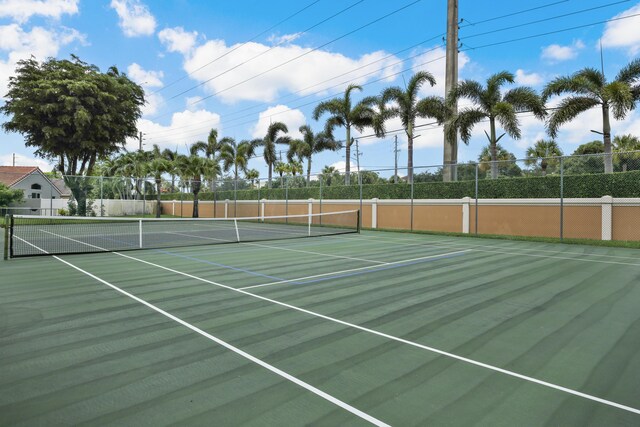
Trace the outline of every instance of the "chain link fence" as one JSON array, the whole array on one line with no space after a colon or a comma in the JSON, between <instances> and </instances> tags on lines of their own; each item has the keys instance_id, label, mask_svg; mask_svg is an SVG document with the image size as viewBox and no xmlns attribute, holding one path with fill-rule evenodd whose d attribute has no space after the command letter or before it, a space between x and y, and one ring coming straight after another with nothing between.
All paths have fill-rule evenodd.
<instances>
[{"instance_id":1,"label":"chain link fence","mask_svg":"<svg viewBox=\"0 0 640 427\"><path fill-rule=\"evenodd\" d=\"M640 241L640 152L621 153L505 160L455 165L457 181L443 182L443 166L414 167L412 183L407 178L410 172L405 168L385 168L352 172L347 186L344 173L328 166L311 177L274 173L272 179L233 177L197 181L173 175L158 179L147 177L99 177L73 176L37 178L3 177L3 182L21 181L13 187L23 190L23 201L0 207L1 214L105 216L155 216L192 217L197 209L198 217L213 218L280 216L359 209L363 228L486 235L524 236L569 239ZM611 162L614 173L604 174L606 162Z\"/></svg>"}]
</instances>

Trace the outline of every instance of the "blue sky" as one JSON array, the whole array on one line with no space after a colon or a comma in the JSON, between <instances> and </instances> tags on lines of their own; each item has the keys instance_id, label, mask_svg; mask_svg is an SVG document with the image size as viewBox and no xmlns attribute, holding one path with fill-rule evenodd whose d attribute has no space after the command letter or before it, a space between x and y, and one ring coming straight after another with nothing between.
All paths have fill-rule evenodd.
<instances>
[{"instance_id":1,"label":"blue sky","mask_svg":"<svg viewBox=\"0 0 640 427\"><path fill-rule=\"evenodd\" d=\"M284 121L296 137L298 127L306 122L319 131L324 123L312 120L311 113L316 102L341 92L349 81L365 85L361 96L376 95L386 86L403 84L418 69L433 72L438 85L422 90L422 96L444 94L444 52L442 34L445 30L446 0L431 1L337 0L271 1L113 0L0 0L0 94L6 93L6 84L18 60L29 56L67 58L72 53L104 70L113 64L145 87L148 103L138 127L145 133L145 143L186 152L186 146L204 137L213 126L224 136L246 139L261 136L271 120ZM559 31L621 16L640 14L640 2L599 0L542 0L531 2L460 0L461 33L460 78L482 80L496 71L507 70L516 74L518 84L541 89L548 80L586 66L600 67L599 39L603 41L605 72L610 76L640 52L640 16L563 31ZM579 144L595 138L590 129L598 129L601 121L599 110L592 110L562 129L557 140L565 153L571 153ZM417 166L442 163L442 130L428 125L418 132L414 161ZM35 157L18 134L0 134L0 164L11 164L12 153L16 153L18 165L37 165L50 170L48 163ZM368 138L360 139L363 167L393 166L392 135L382 139ZM517 142L506 137L500 142L520 158L528 146L545 135L543 124L524 114L521 118L523 137ZM469 146L460 145L459 160L475 160L486 141L483 125L479 125ZM624 122L614 123L613 135L630 132L640 136L640 113L634 112ZM343 167L343 153L325 153L314 158L315 170L330 164ZM406 164L406 138L400 133L400 165ZM265 176L266 170L260 158L250 163ZM387 129L399 129L399 121L392 121ZM308 6L305 10L276 26L284 19ZM343 138L343 129L336 130L336 137ZM358 30L353 31L387 15L391 15ZM530 35L536 37L510 42ZM138 147L131 140L130 149Z\"/></svg>"}]
</instances>

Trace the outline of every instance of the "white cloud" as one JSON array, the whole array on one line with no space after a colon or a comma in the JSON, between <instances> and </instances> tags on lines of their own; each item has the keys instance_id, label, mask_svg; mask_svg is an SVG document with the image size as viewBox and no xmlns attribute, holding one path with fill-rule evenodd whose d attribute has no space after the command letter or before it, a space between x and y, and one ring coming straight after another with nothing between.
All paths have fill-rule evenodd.
<instances>
[{"instance_id":1,"label":"white cloud","mask_svg":"<svg viewBox=\"0 0 640 427\"><path fill-rule=\"evenodd\" d=\"M420 92L421 96L434 96L432 95L444 96L445 92L445 67L446 63L444 57L446 53L444 48L439 45L427 50L422 54L413 59L413 66L415 71L427 71L431 73L436 80L436 85L432 87L428 84L423 85ZM470 61L469 57L465 52L460 52L458 58L458 65L459 71L463 70ZM411 78L408 74L405 78Z\"/></svg>"},{"instance_id":2,"label":"white cloud","mask_svg":"<svg viewBox=\"0 0 640 427\"><path fill-rule=\"evenodd\" d=\"M168 51L173 52L177 52L186 55L192 50L195 45L198 33L196 32L187 32L181 27L176 27L174 28L166 28L158 33L159 40L165 45Z\"/></svg>"},{"instance_id":3,"label":"white cloud","mask_svg":"<svg viewBox=\"0 0 640 427\"><path fill-rule=\"evenodd\" d=\"M138 123L138 127L145 135L145 139L146 149L150 149L153 144L157 144L162 148L184 148L185 144L189 145L199 140L206 140L206 139L211 128L216 128L220 131L220 115L203 109L195 111L184 111L173 114L170 124L165 126L146 119L141 119ZM138 139L133 139L127 142L127 150L138 150Z\"/></svg>"},{"instance_id":4,"label":"white cloud","mask_svg":"<svg viewBox=\"0 0 640 427\"><path fill-rule=\"evenodd\" d=\"M340 172L344 173L346 168L346 162L345 160L341 160L333 163L329 165L329 166L333 167ZM350 171L353 172L358 172L358 168L356 162L352 160L350 163ZM359 168L363 171L367 169L364 167ZM354 152L354 148L352 146L352 153Z\"/></svg>"},{"instance_id":5,"label":"white cloud","mask_svg":"<svg viewBox=\"0 0 640 427\"><path fill-rule=\"evenodd\" d=\"M638 17L609 22L606 24L602 38L603 47L623 48L627 48L630 55L635 55L640 52L640 32L638 28L640 21ZM638 4L615 16L617 18L640 13L640 4Z\"/></svg>"},{"instance_id":6,"label":"white cloud","mask_svg":"<svg viewBox=\"0 0 640 427\"><path fill-rule=\"evenodd\" d=\"M536 73L531 73L527 74L523 69L517 69L516 72L515 80L519 85L532 86L537 86L541 84L544 80L540 74Z\"/></svg>"},{"instance_id":7,"label":"white cloud","mask_svg":"<svg viewBox=\"0 0 640 427\"><path fill-rule=\"evenodd\" d=\"M39 60L43 60L49 57L55 57L62 46L67 45L75 41L84 43L84 36L76 30L63 27L57 31L45 29L41 27L33 27L30 31L26 31L20 26L16 24L8 24L10 25L0 26L0 51L8 52L5 59L0 59L0 99L6 94L8 81L9 77L15 73L17 62L22 59L29 59L32 55Z\"/></svg>"},{"instance_id":8,"label":"white cloud","mask_svg":"<svg viewBox=\"0 0 640 427\"><path fill-rule=\"evenodd\" d=\"M119 24L122 29L125 36L130 37L149 35L154 33L156 25L155 17L151 13L146 5L139 0L112 0L110 6L115 10L119 17Z\"/></svg>"},{"instance_id":9,"label":"white cloud","mask_svg":"<svg viewBox=\"0 0 640 427\"><path fill-rule=\"evenodd\" d=\"M42 16L48 18L60 19L63 14L73 15L78 13L78 0L0 0L0 18L9 18L21 23L25 22L33 16Z\"/></svg>"},{"instance_id":10,"label":"white cloud","mask_svg":"<svg viewBox=\"0 0 640 427\"><path fill-rule=\"evenodd\" d=\"M396 65L382 71L377 69L398 61L394 56L384 59L387 54L381 50L356 58L351 58L338 53L323 51L316 51L296 45L290 45L274 47L254 42L247 43L231 55L223 56L239 45L227 46L223 40L212 40L189 50L190 42L183 45L177 45L175 37L168 37L166 33L161 39L168 49L181 52L185 57L184 69L198 82L206 82L203 87L210 94L216 93L218 98L224 102L231 103L244 100L271 102L282 92L299 92L303 95L327 90L338 83L346 81L361 84L373 79L382 78L392 80L391 74L398 71L401 66ZM328 82L309 88L309 82L321 82L332 76L344 74L339 80ZM288 61L292 61L257 78L252 78L258 73L284 63ZM250 61L246 65L242 65L230 72L215 78L211 78L246 61ZM215 67L203 67L214 58L218 58ZM251 58L263 53L259 60L251 63ZM349 83L344 83L344 87L332 89L332 93L337 93ZM364 65L377 60L381 60L369 66ZM304 54L300 60L293 59ZM365 67L356 71L351 71L359 67ZM372 72L368 77L360 76Z\"/></svg>"},{"instance_id":11,"label":"white cloud","mask_svg":"<svg viewBox=\"0 0 640 427\"><path fill-rule=\"evenodd\" d=\"M291 43L301 37L304 34L301 32L296 32L298 33L287 34L280 36L273 34L267 39L270 42L275 45L290 43Z\"/></svg>"},{"instance_id":12,"label":"white cloud","mask_svg":"<svg viewBox=\"0 0 640 427\"><path fill-rule=\"evenodd\" d=\"M285 123L287 126L289 131L287 135L293 138L302 138L298 128L306 123L306 119L303 113L297 109L290 110L286 105L277 105L267 109L259 114L258 122L251 128L251 134L253 138L260 138L265 135L270 124L277 121Z\"/></svg>"},{"instance_id":13,"label":"white cloud","mask_svg":"<svg viewBox=\"0 0 640 427\"><path fill-rule=\"evenodd\" d=\"M148 87L162 87L163 85L162 81L163 75L163 71L144 70L138 63L133 63L127 67L127 72L128 76L135 82L143 86Z\"/></svg>"},{"instance_id":14,"label":"white cloud","mask_svg":"<svg viewBox=\"0 0 640 427\"><path fill-rule=\"evenodd\" d=\"M570 45L565 46L554 44L547 46L542 49L541 58L542 59L552 63L564 61L574 59L578 56L578 52L585 47L584 43L580 40L577 40Z\"/></svg>"},{"instance_id":15,"label":"white cloud","mask_svg":"<svg viewBox=\"0 0 640 427\"><path fill-rule=\"evenodd\" d=\"M39 167L42 171L49 171L53 168L52 164L45 160L40 158L29 157L21 154L15 154L15 166L35 166ZM13 154L6 154L4 155L0 155L0 165L5 166L13 166Z\"/></svg>"}]
</instances>

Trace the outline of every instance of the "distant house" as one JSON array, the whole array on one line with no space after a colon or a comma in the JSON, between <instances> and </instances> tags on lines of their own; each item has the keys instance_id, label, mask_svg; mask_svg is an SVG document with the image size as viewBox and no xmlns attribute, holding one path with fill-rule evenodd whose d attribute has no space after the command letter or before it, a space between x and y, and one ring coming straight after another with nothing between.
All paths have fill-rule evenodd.
<instances>
[{"instance_id":1,"label":"distant house","mask_svg":"<svg viewBox=\"0 0 640 427\"><path fill-rule=\"evenodd\" d=\"M47 208L52 209L54 199L62 199L65 195L65 191L49 179L38 167L32 166L0 166L0 182L13 189L23 190L24 198L22 202L12 204L12 207L17 207L21 210L30 211L38 211L43 208ZM45 199L49 203L44 203Z\"/></svg>"}]
</instances>

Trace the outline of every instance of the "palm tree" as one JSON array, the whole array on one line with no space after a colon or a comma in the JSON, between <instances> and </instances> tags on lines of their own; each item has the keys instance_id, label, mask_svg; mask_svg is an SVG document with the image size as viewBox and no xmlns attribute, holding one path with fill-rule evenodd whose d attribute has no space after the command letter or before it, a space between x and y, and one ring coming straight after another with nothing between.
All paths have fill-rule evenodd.
<instances>
[{"instance_id":1,"label":"palm tree","mask_svg":"<svg viewBox=\"0 0 640 427\"><path fill-rule=\"evenodd\" d=\"M268 166L268 185L271 187L272 174L274 165L277 161L276 150L276 144L290 144L291 138L285 135L280 135L288 132L287 126L281 122L274 122L269 125L265 137L260 140L255 140L250 143L253 145L259 145L263 146L263 157Z\"/></svg>"},{"instance_id":2,"label":"palm tree","mask_svg":"<svg viewBox=\"0 0 640 427\"><path fill-rule=\"evenodd\" d=\"M507 134L515 139L519 139L521 135L517 113L527 111L532 111L537 118L542 119L546 116L546 111L542 100L533 89L526 87L517 87L501 93L500 89L505 84L514 82L515 76L509 72L503 71L488 77L485 87L476 81L466 80L461 82L452 89L449 95L449 103L457 102L462 98L466 98L476 104L472 107L463 108L452 120L450 128L454 131L459 131L462 140L468 144L471 137L471 132L475 125L488 119L490 127L490 133L485 132L489 141L492 162L497 162L496 144L503 135L496 137L496 121L500 124ZM491 172L491 176L494 180L498 175L498 167L497 163L492 163Z\"/></svg>"},{"instance_id":3,"label":"palm tree","mask_svg":"<svg viewBox=\"0 0 640 427\"><path fill-rule=\"evenodd\" d=\"M249 160L254 155L254 145L247 141L242 141L238 144L233 138L225 137L220 141L221 145L220 156L223 162L223 170L226 172L233 168L235 181L237 181L239 177L239 170L246 173Z\"/></svg>"},{"instance_id":4,"label":"palm tree","mask_svg":"<svg viewBox=\"0 0 640 427\"><path fill-rule=\"evenodd\" d=\"M413 145L415 122L417 117L427 117L427 111L426 107L428 100L417 101L418 93L421 87L425 83L435 86L435 79L432 74L426 71L420 71L413 75L406 86L405 91L398 87L390 87L384 90L381 96L381 105L380 112L382 119L396 117L400 118L407 137L408 144L407 148L408 156L407 164L408 172L407 179L410 184L413 180ZM390 102L393 104L390 108L383 107ZM376 133L382 130L384 134L384 129L377 128Z\"/></svg>"},{"instance_id":5,"label":"palm tree","mask_svg":"<svg viewBox=\"0 0 640 427\"><path fill-rule=\"evenodd\" d=\"M547 169L548 165L557 163L557 159L554 158L564 155L558 144L553 140L547 140L541 139L536 142L534 146L528 148L526 152L526 158L525 163L528 165L537 165L539 161L542 172L542 176L546 176Z\"/></svg>"},{"instance_id":6,"label":"palm tree","mask_svg":"<svg viewBox=\"0 0 640 427\"><path fill-rule=\"evenodd\" d=\"M143 191L141 187L142 179L146 174L145 167L146 162L151 158L149 152L139 151L133 152L125 152L116 159L115 164L116 169L115 174L127 177L133 180L135 184L136 194L136 199L140 199Z\"/></svg>"},{"instance_id":7,"label":"palm tree","mask_svg":"<svg viewBox=\"0 0 640 427\"><path fill-rule=\"evenodd\" d=\"M543 92L543 97L545 101L552 95L571 94L562 100L550 116L547 125L548 134L552 137L556 137L560 126L571 121L580 114L597 106L601 107L603 120L602 125L602 131L605 154L604 168L606 173L613 173L611 132L610 119L610 109L612 109L614 118L620 120L626 117L627 113L635 108L635 104L640 98L640 59L635 59L620 70L614 81L608 83L602 71L587 67L569 76L559 77L548 83Z\"/></svg>"},{"instance_id":8,"label":"palm tree","mask_svg":"<svg viewBox=\"0 0 640 427\"><path fill-rule=\"evenodd\" d=\"M201 157L194 154L188 156L180 155L176 161L177 165L177 170L179 170L183 181L190 180L191 182L191 191L194 195L193 206L193 211L192 218L199 218L198 203L198 196L201 189L201 185L203 177L206 178L214 177L220 174L220 167L218 162L214 160Z\"/></svg>"},{"instance_id":9,"label":"palm tree","mask_svg":"<svg viewBox=\"0 0 640 427\"><path fill-rule=\"evenodd\" d=\"M279 174L280 177L281 187L284 187L283 175L288 171L288 168L286 163L279 161L277 161L274 166L274 168L275 172Z\"/></svg>"},{"instance_id":10,"label":"palm tree","mask_svg":"<svg viewBox=\"0 0 640 427\"><path fill-rule=\"evenodd\" d=\"M616 136L613 141L614 151L618 153L618 156L622 166L622 171L626 173L630 160L637 160L640 158L640 138L637 137L630 134L620 136Z\"/></svg>"},{"instance_id":11,"label":"palm tree","mask_svg":"<svg viewBox=\"0 0 640 427\"><path fill-rule=\"evenodd\" d=\"M294 159L289 161L287 165L288 167L288 172L290 172L294 177L298 174L302 174L303 172L303 167L301 162Z\"/></svg>"},{"instance_id":12,"label":"palm tree","mask_svg":"<svg viewBox=\"0 0 640 427\"><path fill-rule=\"evenodd\" d=\"M496 146L497 160L498 168L500 176L521 176L521 170L517 164L517 160L514 154L510 152L498 143ZM491 169L492 161L490 145L485 145L478 156L478 165L479 171L486 175L486 172Z\"/></svg>"},{"instance_id":13,"label":"palm tree","mask_svg":"<svg viewBox=\"0 0 640 427\"><path fill-rule=\"evenodd\" d=\"M162 192L162 174L174 171L174 167L173 163L163 157L158 146L154 144L153 149L154 157L145 164L145 173L153 175L156 185L156 218L160 218L160 208L162 204L160 200L160 196Z\"/></svg>"},{"instance_id":14,"label":"palm tree","mask_svg":"<svg viewBox=\"0 0 640 427\"><path fill-rule=\"evenodd\" d=\"M339 178L340 176L340 172L333 166L326 166L322 169L321 176L322 174L322 179L324 183L326 186L330 186L333 182L335 180Z\"/></svg>"},{"instance_id":15,"label":"palm tree","mask_svg":"<svg viewBox=\"0 0 640 427\"><path fill-rule=\"evenodd\" d=\"M333 135L322 132L315 134L309 125L302 125L299 129L303 136L302 140L292 140L290 146L287 157L290 162L296 157L307 160L307 185L309 185L311 176L312 158L313 154L317 154L327 150L336 151L341 148L341 144L333 139Z\"/></svg>"},{"instance_id":16,"label":"palm tree","mask_svg":"<svg viewBox=\"0 0 640 427\"><path fill-rule=\"evenodd\" d=\"M172 163L172 164L175 162L178 155L177 150L173 151L169 149L164 149L161 154L164 159ZM175 179L176 177L175 170L170 170L169 173L171 177L171 192L175 192Z\"/></svg>"},{"instance_id":17,"label":"palm tree","mask_svg":"<svg viewBox=\"0 0 640 427\"><path fill-rule=\"evenodd\" d=\"M371 107L376 103L376 97L366 97L356 104L352 106L351 93L355 90L363 90L360 85L350 84L346 89L343 97L321 102L314 108L313 115L314 120L318 120L325 112L330 114L325 126L325 133L332 134L335 127L339 126L344 127L346 131L345 146L345 158L346 162L345 173L345 185L350 185L350 160L351 156L350 149L352 143L351 132L352 127L360 132L366 127L373 126L376 111Z\"/></svg>"},{"instance_id":18,"label":"palm tree","mask_svg":"<svg viewBox=\"0 0 640 427\"><path fill-rule=\"evenodd\" d=\"M195 143L191 146L192 152L194 149L196 154L202 152L206 158L213 160L220 151L222 147L222 141L218 141L218 133L217 129L211 129L207 138L207 142L199 141ZM210 179L210 190L215 192L215 179Z\"/></svg>"},{"instance_id":19,"label":"palm tree","mask_svg":"<svg viewBox=\"0 0 640 427\"><path fill-rule=\"evenodd\" d=\"M253 188L254 187L259 178L259 171L255 169L249 169L244 172L245 174L246 179L250 181L250 182Z\"/></svg>"}]
</instances>

